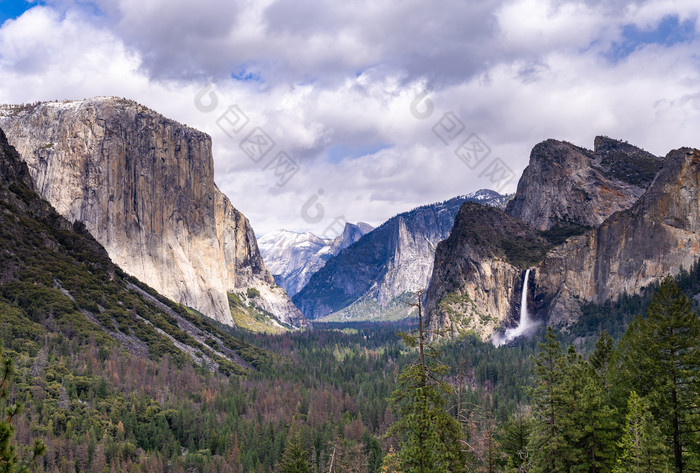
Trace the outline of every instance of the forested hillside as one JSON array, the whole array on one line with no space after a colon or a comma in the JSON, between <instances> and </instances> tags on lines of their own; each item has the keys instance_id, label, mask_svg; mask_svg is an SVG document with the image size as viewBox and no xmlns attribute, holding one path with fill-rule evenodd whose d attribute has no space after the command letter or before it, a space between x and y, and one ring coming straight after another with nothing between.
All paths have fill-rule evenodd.
<instances>
[{"instance_id":1,"label":"forested hillside","mask_svg":"<svg viewBox=\"0 0 700 473\"><path fill-rule=\"evenodd\" d=\"M306 330L277 335L252 334L222 326L164 298L112 264L103 248L79 224L71 225L33 192L27 170L10 147L3 145L0 166L0 339L4 347L0 401L9 414L0 425L0 469L16 471L15 452L30 470L45 472L282 472L513 472L691 472L700 468L698 425L700 354L700 322L690 297L700 292L700 265L634 296L601 305L588 305L580 322L557 340L551 329L501 348L467 337L427 347L423 359L414 324L318 324Z\"/></svg>"},{"instance_id":2,"label":"forested hillside","mask_svg":"<svg viewBox=\"0 0 700 473\"><path fill-rule=\"evenodd\" d=\"M15 418L18 445L30 445L36 437L46 442L49 451L37 461L41 471L134 471L139 464L145 471L279 472L283 471L285 452L296 451L313 472L340 471L376 472L398 460L408 429L384 438L389 426L402 417L389 397L398 389L397 375L418 359L418 352L396 337L396 332L416 328L412 325L318 325L312 330L276 335L239 334L245 341L277 353L268 363L242 377L209 372L188 361L179 365L167 355L155 361L99 347L94 341L80 346L65 335L49 336L49 343L35 354L21 350L8 350L6 356L14 358L17 369L10 400L26 403L25 413ZM460 422L461 441L469 471L582 471L573 466L599 462L598 471L666 471L612 469L635 453L622 444L630 417L644 419L655 442L654 458L673 470L672 439L666 401L664 382L650 383L651 379L668 371L651 350L652 325L641 317L614 350L615 341L604 336L592 353L588 350L584 331L567 336L584 350L579 354L541 332L534 337L499 349L470 337L440 345L446 373L440 376L451 393L443 395L445 412ZM556 458L563 458L554 470L542 462L552 456L537 457L548 434L550 405L555 406ZM690 433L680 440L682 456L688 465L697 460ZM638 367L653 367L646 377L639 377ZM693 349L692 338L685 338L685 351ZM697 373L698 365L689 360L690 373ZM624 310L622 304L606 311ZM547 342L537 349L538 339Z\"/></svg>"}]
</instances>

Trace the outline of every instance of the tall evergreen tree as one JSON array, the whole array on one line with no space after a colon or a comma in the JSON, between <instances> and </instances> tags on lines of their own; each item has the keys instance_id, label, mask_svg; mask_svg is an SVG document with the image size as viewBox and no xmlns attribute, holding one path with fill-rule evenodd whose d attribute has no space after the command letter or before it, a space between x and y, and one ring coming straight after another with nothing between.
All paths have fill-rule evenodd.
<instances>
[{"instance_id":1,"label":"tall evergreen tree","mask_svg":"<svg viewBox=\"0 0 700 473\"><path fill-rule=\"evenodd\" d=\"M408 346L418 348L420 359L402 370L397 379L398 388L393 392L391 399L398 407L399 419L387 431L387 436L396 435L402 439L397 456L400 472L405 473L466 473L466 458L461 449L460 441L462 434L460 424L446 411L446 396L451 393L451 387L441 379L446 372L447 367L438 361L441 352L425 343L426 334L423 328L422 311L419 294L418 310L419 326L417 334L400 334Z\"/></svg>"},{"instance_id":2,"label":"tall evergreen tree","mask_svg":"<svg viewBox=\"0 0 700 473\"><path fill-rule=\"evenodd\" d=\"M17 406L6 407L6 402L8 395L8 387L14 372L14 366L11 359L7 358L1 358L2 368L0 383L0 414L6 414L7 418L0 419L0 471L9 473L16 471L18 460L15 448L11 441L14 433L14 428L11 422L12 417L17 413ZM0 351L0 357L3 355Z\"/></svg>"},{"instance_id":3,"label":"tall evergreen tree","mask_svg":"<svg viewBox=\"0 0 700 473\"><path fill-rule=\"evenodd\" d=\"M551 328L548 328L545 344L540 344L541 351L535 358L534 369L536 376L536 385L531 391L533 422L533 429L528 450L532 453L531 462L532 471L545 473L572 472L602 473L611 471L614 464L616 450L615 443L618 433L614 410L607 405L607 397L602 380L592 365L583 359L572 346L565 355Z\"/></svg>"},{"instance_id":4,"label":"tall evergreen tree","mask_svg":"<svg viewBox=\"0 0 700 473\"><path fill-rule=\"evenodd\" d=\"M619 444L621 451L614 473L670 473L669 462L670 457L667 445L663 442L662 437L653 417L635 391L632 391L629 398L624 432Z\"/></svg>"},{"instance_id":5,"label":"tall evergreen tree","mask_svg":"<svg viewBox=\"0 0 700 473\"><path fill-rule=\"evenodd\" d=\"M280 462L279 469L280 473L311 473L312 470L308 460L308 452L305 448L300 428L293 422L288 435L287 443Z\"/></svg>"},{"instance_id":6,"label":"tall evergreen tree","mask_svg":"<svg viewBox=\"0 0 700 473\"><path fill-rule=\"evenodd\" d=\"M571 471L588 473L609 472L613 469L616 453L615 442L618 437L618 425L615 420L615 410L607 405L607 396L602 380L591 365L585 361L576 353L570 353L566 371L565 381L562 390L565 394L564 398L568 401L570 408L564 412L564 418L567 422L567 428L564 432L567 442L571 448L572 460Z\"/></svg>"},{"instance_id":7,"label":"tall evergreen tree","mask_svg":"<svg viewBox=\"0 0 700 473\"><path fill-rule=\"evenodd\" d=\"M378 473L379 470L382 464L383 454L379 440L374 436L368 432L364 432L362 440L363 444L363 450L364 454L367 458L367 467L368 473Z\"/></svg>"},{"instance_id":8,"label":"tall evergreen tree","mask_svg":"<svg viewBox=\"0 0 700 473\"><path fill-rule=\"evenodd\" d=\"M610 361L614 351L614 343L613 339L605 329L600 336L596 343L594 352L590 355L590 362L603 383L607 394L609 394L609 386L608 377Z\"/></svg>"},{"instance_id":9,"label":"tall evergreen tree","mask_svg":"<svg viewBox=\"0 0 700 473\"><path fill-rule=\"evenodd\" d=\"M640 316L632 323L621 341L615 356L615 376L619 381L618 398L633 390L640 396L648 400L651 412L658 421L670 447L673 458L673 470L677 473L700 470L700 386L700 317L692 310L689 298L681 292L672 277L666 277L651 300L646 319Z\"/></svg>"},{"instance_id":10,"label":"tall evergreen tree","mask_svg":"<svg viewBox=\"0 0 700 473\"><path fill-rule=\"evenodd\" d=\"M564 356L562 352L561 345L556 339L553 331L550 326L547 330L545 342L539 344L540 352L533 358L533 369L536 379L536 383L529 393L532 400L533 431L530 437L531 467L533 472L559 473L567 471L567 460L568 455L564 455L566 447L563 422L564 415L563 410L567 407L562 404L561 391L564 375Z\"/></svg>"},{"instance_id":11,"label":"tall evergreen tree","mask_svg":"<svg viewBox=\"0 0 700 473\"><path fill-rule=\"evenodd\" d=\"M505 463L509 465L514 469L519 469L526 472L530 453L528 447L529 440L532 430L532 419L531 414L527 408L521 407L505 422L501 426L497 438L500 452L505 455Z\"/></svg>"}]
</instances>

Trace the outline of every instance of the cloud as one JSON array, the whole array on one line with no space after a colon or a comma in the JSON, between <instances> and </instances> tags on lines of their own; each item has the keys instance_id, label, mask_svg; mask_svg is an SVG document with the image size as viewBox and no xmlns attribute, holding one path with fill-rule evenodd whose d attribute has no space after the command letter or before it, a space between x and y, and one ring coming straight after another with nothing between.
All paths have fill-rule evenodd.
<instances>
[{"instance_id":1,"label":"cloud","mask_svg":"<svg viewBox=\"0 0 700 473\"><path fill-rule=\"evenodd\" d=\"M597 133L622 138L660 154L683 145L696 146L700 118L697 7L693 1L619 1L447 0L438 4L415 0L355 0L341 3L328 0L203 1L132 0L80 2L53 0L33 7L0 26L0 103L112 95L127 97L212 135L217 183L252 222L258 235L279 228L323 233L338 217L377 224L403 210L495 185L490 172L494 163L507 166L516 176L501 189L511 193L535 143L551 137L590 147ZM241 139L257 126L276 143L269 159L283 152L298 164L298 172L283 186L266 161L253 162L241 148ZM465 162L455 150L474 133L491 151L482 162ZM238 135L219 126L229 106L235 106L250 119L248 127ZM446 145L433 131L446 116L455 118L461 133ZM210 82L217 101L215 110L206 113L195 106L195 94ZM416 117L410 103L426 90L433 107L430 117ZM315 197L323 209L323 219L304 218L301 208Z\"/></svg>"},{"instance_id":2,"label":"cloud","mask_svg":"<svg viewBox=\"0 0 700 473\"><path fill-rule=\"evenodd\" d=\"M498 23L502 32L505 49L522 54L540 55L544 52L560 50L569 50L578 51L587 49L594 41L609 41L615 26L595 8L582 2L559 2L551 0L520 0L504 4L497 12Z\"/></svg>"}]
</instances>

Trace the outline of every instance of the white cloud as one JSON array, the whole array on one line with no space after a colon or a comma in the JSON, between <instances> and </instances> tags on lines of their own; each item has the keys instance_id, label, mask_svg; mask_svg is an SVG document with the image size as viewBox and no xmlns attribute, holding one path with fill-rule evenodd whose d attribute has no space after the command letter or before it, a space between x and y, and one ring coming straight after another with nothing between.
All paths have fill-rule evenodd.
<instances>
[{"instance_id":1,"label":"white cloud","mask_svg":"<svg viewBox=\"0 0 700 473\"><path fill-rule=\"evenodd\" d=\"M400 211L493 185L483 173L492 159L500 158L519 176L535 143L548 138L565 139L590 148L596 133L622 138L660 154L680 145L696 146L700 119L698 39L669 46L642 43L616 64L606 56L628 23L652 31L665 16L677 14L682 21L698 19L696 2L499 1L471 2L448 0L439 4L420 0L332 2L328 0L234 2L211 0L204 2L123 0L98 2L98 10L65 0L59 0L46 6L37 6L0 27L0 103L110 95L130 97L174 119L212 134L218 184L251 220L259 235L278 228L321 232L338 216L378 224ZM281 189L270 172L250 160L239 148L240 137L229 138L217 125L218 116L235 104L276 141L278 148L300 162L300 171ZM458 141L446 146L431 130L445 112L453 112L464 124L463 136L476 132L493 150L486 161L472 170L454 154ZM206 114L195 108L194 95L212 79L219 102L217 110ZM424 121L413 116L409 104L430 83L434 114ZM325 218L311 223L300 215L301 206L320 191ZM232 80L230 74L251 73L248 81ZM514 191L516 180L504 190Z\"/></svg>"},{"instance_id":2,"label":"white cloud","mask_svg":"<svg viewBox=\"0 0 700 473\"><path fill-rule=\"evenodd\" d=\"M545 51L568 49L580 50L585 49L594 41L609 40L613 29L609 18L602 16L599 11L583 2L560 2L552 0L517 0L505 4L496 12L506 48L523 53L541 53Z\"/></svg>"},{"instance_id":3,"label":"white cloud","mask_svg":"<svg viewBox=\"0 0 700 473\"><path fill-rule=\"evenodd\" d=\"M627 7L624 17L627 22L636 25L641 29L647 30L654 29L663 18L670 16L678 16L681 22L688 20L697 21L700 14L700 5L695 0L656 0L636 3L632 3Z\"/></svg>"}]
</instances>

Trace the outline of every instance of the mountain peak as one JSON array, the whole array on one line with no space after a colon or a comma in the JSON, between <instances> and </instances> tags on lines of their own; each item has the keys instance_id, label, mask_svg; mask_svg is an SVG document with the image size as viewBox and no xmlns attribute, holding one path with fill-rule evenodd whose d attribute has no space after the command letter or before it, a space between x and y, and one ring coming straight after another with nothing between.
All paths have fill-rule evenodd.
<instances>
[{"instance_id":1,"label":"mountain peak","mask_svg":"<svg viewBox=\"0 0 700 473\"><path fill-rule=\"evenodd\" d=\"M256 303L283 322L293 326L302 323L303 318L282 289L275 286L273 277L265 267L249 222L216 187L210 137L202 132L185 126L133 101L116 97L97 97L83 100L47 102L25 105L0 107L0 124L28 167L38 193L52 204L59 213L70 221L81 221L120 267L165 295L223 323L234 325L227 292L245 292L252 287L262 294Z\"/></svg>"},{"instance_id":2,"label":"mountain peak","mask_svg":"<svg viewBox=\"0 0 700 473\"><path fill-rule=\"evenodd\" d=\"M307 283L313 274L321 268L329 258L351 245L373 229L371 225L361 222L354 224L346 222L343 232L333 239L320 237L310 232L300 233L287 230L279 230L265 235L258 240L260 251L277 284L281 286L292 296L301 290Z\"/></svg>"},{"instance_id":3,"label":"mountain peak","mask_svg":"<svg viewBox=\"0 0 700 473\"><path fill-rule=\"evenodd\" d=\"M562 224L573 224L585 227L595 227L601 224L609 215L632 206L651 183L664 161L641 149L620 141L600 136L595 139L595 152L564 141L549 139L535 145L532 150L529 163L520 180L514 198L508 203L507 212L540 230L548 230Z\"/></svg>"},{"instance_id":4,"label":"mountain peak","mask_svg":"<svg viewBox=\"0 0 700 473\"><path fill-rule=\"evenodd\" d=\"M594 153L601 155L606 155L612 153L619 152L634 156L638 156L651 159L662 160L663 158L654 155L637 146L632 145L625 141L611 138L606 136L601 135L594 138Z\"/></svg>"}]
</instances>

